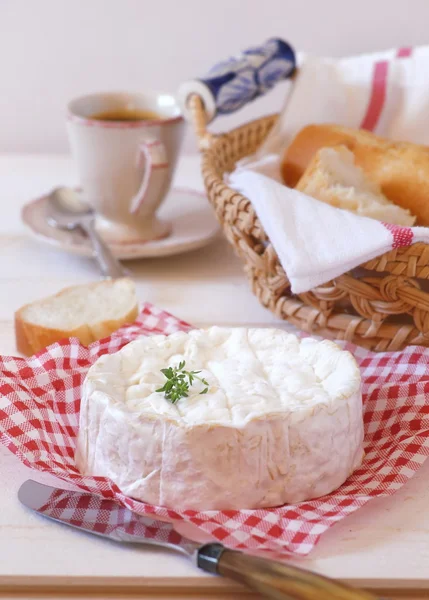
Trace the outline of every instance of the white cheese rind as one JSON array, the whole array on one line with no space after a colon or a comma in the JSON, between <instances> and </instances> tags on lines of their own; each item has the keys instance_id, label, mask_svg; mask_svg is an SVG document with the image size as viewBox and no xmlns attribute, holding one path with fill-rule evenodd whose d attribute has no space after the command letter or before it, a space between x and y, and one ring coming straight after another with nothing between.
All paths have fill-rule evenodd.
<instances>
[{"instance_id":1,"label":"white cheese rind","mask_svg":"<svg viewBox=\"0 0 429 600\"><path fill-rule=\"evenodd\" d=\"M360 464L363 456L363 425L359 370L352 356L331 342L297 338L281 330L212 327L208 330L142 338L128 345L116 354L103 356L91 367L84 384L76 460L82 473L110 477L125 494L143 501L180 510L250 509L293 503L325 495L340 486ZM200 396L201 385L196 381L188 398L182 398L175 406L155 391L166 381L159 369L178 363L184 358L187 369L200 370L209 383L209 393Z\"/></svg>"}]
</instances>

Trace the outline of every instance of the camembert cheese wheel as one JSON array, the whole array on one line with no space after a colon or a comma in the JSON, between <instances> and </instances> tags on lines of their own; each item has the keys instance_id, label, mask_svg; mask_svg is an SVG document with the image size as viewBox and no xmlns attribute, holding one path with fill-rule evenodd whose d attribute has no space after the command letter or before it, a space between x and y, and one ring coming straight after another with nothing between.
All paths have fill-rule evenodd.
<instances>
[{"instance_id":1,"label":"camembert cheese wheel","mask_svg":"<svg viewBox=\"0 0 429 600\"><path fill-rule=\"evenodd\" d=\"M89 370L84 384L76 460L81 473L109 477L126 495L148 503L183 510L252 509L294 503L322 496L338 488L361 463L363 456L363 423L360 372L352 355L331 342L297 337L282 330L212 327L208 329L145 337L130 343L116 353L100 357ZM188 396L171 403L160 390L167 380L161 369L179 366L184 360L186 371L202 371L197 376L207 381L208 390L198 378L189 387Z\"/></svg>"}]
</instances>

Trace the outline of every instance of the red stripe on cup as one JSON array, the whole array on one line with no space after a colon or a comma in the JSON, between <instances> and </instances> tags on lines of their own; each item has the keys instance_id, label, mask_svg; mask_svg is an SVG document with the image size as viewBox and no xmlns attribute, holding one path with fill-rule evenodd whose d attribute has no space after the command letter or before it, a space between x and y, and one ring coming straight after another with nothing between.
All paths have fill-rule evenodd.
<instances>
[{"instance_id":1,"label":"red stripe on cup","mask_svg":"<svg viewBox=\"0 0 429 600\"><path fill-rule=\"evenodd\" d=\"M403 247L407 247L412 245L414 236L413 232L411 228L396 225L383 222L382 225L391 232L393 240L392 241L392 249Z\"/></svg>"},{"instance_id":2,"label":"red stripe on cup","mask_svg":"<svg viewBox=\"0 0 429 600\"><path fill-rule=\"evenodd\" d=\"M88 118L69 113L66 118L70 121L84 126L111 129L129 129L165 125L182 121L183 117L180 115L175 117L171 117L163 119L128 121L106 121Z\"/></svg>"}]
</instances>

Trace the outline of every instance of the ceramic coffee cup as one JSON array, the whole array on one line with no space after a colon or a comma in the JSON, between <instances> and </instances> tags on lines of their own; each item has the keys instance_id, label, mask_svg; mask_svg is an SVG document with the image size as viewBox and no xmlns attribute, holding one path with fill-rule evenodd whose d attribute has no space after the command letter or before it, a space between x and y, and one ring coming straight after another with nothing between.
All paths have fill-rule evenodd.
<instances>
[{"instance_id":1,"label":"ceramic coffee cup","mask_svg":"<svg viewBox=\"0 0 429 600\"><path fill-rule=\"evenodd\" d=\"M126 93L102 93L85 96L72 100L68 107L67 129L72 153L77 164L84 200L98 213L97 226L106 238L120 242L161 239L170 233L170 225L156 217L156 211L168 193L177 162L184 131L184 122L178 105L174 97L165 93L147 92L138 94Z\"/></svg>"}]
</instances>

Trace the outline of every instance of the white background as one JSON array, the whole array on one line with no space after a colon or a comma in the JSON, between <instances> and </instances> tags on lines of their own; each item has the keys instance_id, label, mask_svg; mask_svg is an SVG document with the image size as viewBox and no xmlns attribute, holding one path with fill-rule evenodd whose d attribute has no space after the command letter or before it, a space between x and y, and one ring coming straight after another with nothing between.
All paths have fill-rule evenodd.
<instances>
[{"instance_id":1,"label":"white background","mask_svg":"<svg viewBox=\"0 0 429 600\"><path fill-rule=\"evenodd\" d=\"M67 101L74 96L94 91L118 89L134 91L149 88L175 91L181 81L202 74L216 62L250 45L258 44L273 36L280 36L292 43L296 49L327 56L339 56L400 46L427 43L429 38L429 0L206 0L0 0L0 151L50 152L67 151L67 141L64 128L64 111ZM215 125L217 129L228 129L234 123L276 110L281 105L282 85L277 90L234 117L225 118ZM193 136L187 135L186 150L193 150Z\"/></svg>"}]
</instances>

